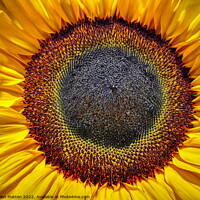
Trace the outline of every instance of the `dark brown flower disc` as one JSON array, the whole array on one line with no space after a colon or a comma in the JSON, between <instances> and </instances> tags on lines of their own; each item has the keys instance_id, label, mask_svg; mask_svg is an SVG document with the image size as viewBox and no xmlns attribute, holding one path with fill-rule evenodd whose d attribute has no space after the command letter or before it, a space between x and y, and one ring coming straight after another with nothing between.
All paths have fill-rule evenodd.
<instances>
[{"instance_id":1,"label":"dark brown flower disc","mask_svg":"<svg viewBox=\"0 0 200 200\"><path fill-rule=\"evenodd\" d=\"M64 72L63 79L61 82L60 95L60 104L67 124L73 132L84 139L103 146L110 146L120 148L127 146L137 140L145 134L152 125L160 110L162 99L161 89L159 81L150 66L139 61L137 56L118 47L102 47L88 52L76 58L74 62L70 65L70 69Z\"/></svg>"},{"instance_id":2,"label":"dark brown flower disc","mask_svg":"<svg viewBox=\"0 0 200 200\"><path fill-rule=\"evenodd\" d=\"M73 26L67 25L58 33L54 34L42 43L39 52L32 59L27 68L25 91L25 107L24 114L30 122L30 133L40 144L47 161L64 173L65 177L73 176L75 178L79 178L83 181L90 180L93 184L100 183L116 184L120 182L133 183L140 178L153 177L155 170L163 168L171 159L178 148L186 138L187 129L191 127L193 107L192 103L193 95L190 89L190 81L187 75L187 71L183 66L181 59L170 46L151 30L147 30L138 23L129 24L121 20L110 19L103 21L85 21Z\"/></svg>"}]
</instances>

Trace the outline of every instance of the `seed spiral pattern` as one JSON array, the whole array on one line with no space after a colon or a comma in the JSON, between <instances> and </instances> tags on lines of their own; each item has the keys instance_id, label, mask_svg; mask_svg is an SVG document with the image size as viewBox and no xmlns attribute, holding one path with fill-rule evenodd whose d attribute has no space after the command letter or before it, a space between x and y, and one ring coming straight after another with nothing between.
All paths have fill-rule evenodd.
<instances>
[{"instance_id":1,"label":"seed spiral pattern","mask_svg":"<svg viewBox=\"0 0 200 200\"><path fill-rule=\"evenodd\" d=\"M90 22L86 20L74 26L67 25L60 32L53 35L41 44L41 49L32 59L27 68L25 84L25 106L24 114L30 122L30 133L40 144L46 158L47 162L58 167L58 170L62 171L66 177L72 176L75 178L79 178L83 181L90 181L94 184L98 183L101 184L107 183L111 185L119 182L134 183L137 179L150 177L154 177L155 170L163 168L172 158L173 154L186 138L187 129L192 127L191 122L192 120L193 106L192 102L193 94L190 89L190 81L187 76L187 71L182 65L181 60L172 48L151 30L147 30L138 23L128 24L122 20L109 19L102 21L98 20ZM106 138L106 134L102 132L107 125L113 120L102 115L102 110L97 112L96 116L101 116L110 121L101 129L94 123L87 123L92 120L91 114L92 110L84 111L79 119L73 122L74 117L69 117L74 111L76 100L72 100L73 95L70 96L69 89L69 82L78 65L87 61L91 64L96 57L103 55L102 52L109 56L114 52L118 52L121 60L125 53L136 60L129 60L132 64L137 60L136 66L143 67L149 70L146 76L148 80L154 79L152 83L156 88L149 94L156 97L152 104L154 113L149 115L150 123L146 126L143 111L145 112L150 108L142 100L139 108L128 107L127 115L132 117L120 117L125 125L119 133L119 137L113 143ZM139 117L139 124L143 123L144 128L132 137L133 130L138 130L137 118L133 119L135 115L130 115L133 109L136 109ZM79 130L76 128L86 123L88 138L81 132L83 128ZM149 84L143 84L138 90L137 95L144 91L148 91ZM111 84L109 91L118 92L120 85L115 86ZM80 85L77 80L71 85L79 84L70 89L75 93ZM115 137L117 130L116 128L111 134L111 139ZM133 67L138 78L141 71ZM129 122L133 128L131 132L127 132L128 128ZM127 87L122 87L121 91L129 90ZM113 109L110 110L111 116L118 116L113 114ZM87 68L80 68L89 70L93 73L91 67ZM119 140L125 135L124 142ZM88 131L91 126L93 127L92 132ZM108 70L108 67L104 67L104 71ZM101 141L101 136L106 140ZM113 126L107 130L113 130ZM123 56L120 57L120 52L122 52ZM91 60L88 61L88 54ZM98 98L94 98L94 103ZM86 85L82 84L83 89ZM106 98L111 97L107 94ZM122 112L126 111L123 107ZM96 64L94 69L98 68ZM90 82L91 85L96 82ZM84 119L84 113L87 113ZM127 78L126 74L122 74ZM123 102L119 101L123 106ZM118 123L115 119L114 123Z\"/></svg>"},{"instance_id":2,"label":"seed spiral pattern","mask_svg":"<svg viewBox=\"0 0 200 200\"><path fill-rule=\"evenodd\" d=\"M138 60L138 58L129 52L124 51L118 47L104 47L86 53L80 56L70 65L70 69L65 71L61 83L61 87L59 96L61 100L59 104L61 105L66 121L70 128L75 133L82 137L98 144L120 148L121 147L130 145L133 141L138 139L141 135L146 133L153 123L153 121L160 110L162 95L159 81L150 66L146 65Z\"/></svg>"}]
</instances>

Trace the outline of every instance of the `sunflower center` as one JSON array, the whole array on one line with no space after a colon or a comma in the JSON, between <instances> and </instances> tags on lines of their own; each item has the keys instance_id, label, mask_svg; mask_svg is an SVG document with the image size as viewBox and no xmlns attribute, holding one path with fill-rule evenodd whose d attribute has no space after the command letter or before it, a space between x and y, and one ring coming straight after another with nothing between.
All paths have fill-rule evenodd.
<instances>
[{"instance_id":1,"label":"sunflower center","mask_svg":"<svg viewBox=\"0 0 200 200\"><path fill-rule=\"evenodd\" d=\"M147 30L138 23L128 24L122 20L107 19L109 20L84 21L74 26L67 25L58 33L50 37L41 44L41 49L38 54L34 55L27 68L24 92L26 108L22 111L30 122L30 133L40 144L40 150L44 152L46 162L58 167L66 177L72 176L83 181L90 181L94 184L116 184L120 182L133 183L140 178L154 177L154 172L164 167L172 158L177 149L186 138L186 131L192 127L193 113L193 93L191 89L190 81L180 59L172 48L157 35L151 30Z\"/></svg>"},{"instance_id":2,"label":"sunflower center","mask_svg":"<svg viewBox=\"0 0 200 200\"><path fill-rule=\"evenodd\" d=\"M62 112L64 113L66 119L66 123L69 124L71 129L78 135L95 143L107 146L120 147L128 146L135 140L139 139L151 126L159 110L161 102L161 90L157 77L149 65L145 64L139 60L139 57L118 47L102 47L86 53L80 56L72 63L68 72L64 74L60 91Z\"/></svg>"}]
</instances>

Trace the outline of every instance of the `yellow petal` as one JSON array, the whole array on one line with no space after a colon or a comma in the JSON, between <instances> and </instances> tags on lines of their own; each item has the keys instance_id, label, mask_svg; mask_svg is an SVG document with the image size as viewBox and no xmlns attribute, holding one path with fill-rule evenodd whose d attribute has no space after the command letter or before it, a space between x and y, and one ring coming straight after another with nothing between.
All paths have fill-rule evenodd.
<instances>
[{"instance_id":1,"label":"yellow petal","mask_svg":"<svg viewBox=\"0 0 200 200\"><path fill-rule=\"evenodd\" d=\"M187 67L187 63L188 63L192 62L192 66L193 66L193 62L194 64L196 58L200 53L200 46L198 46L198 47L191 51L190 54L184 57L183 56L183 61L186 65Z\"/></svg>"},{"instance_id":2,"label":"yellow petal","mask_svg":"<svg viewBox=\"0 0 200 200\"><path fill-rule=\"evenodd\" d=\"M43 199L42 195L43 196L48 195L46 194L53 195L57 195L63 183L63 178L53 167L49 166L45 166L45 160L39 161L41 160L36 160L36 166L31 173L26 174L19 184L11 191L8 193L11 195L20 195L24 194L29 195L33 195L35 196L31 198L39 199ZM54 188L53 193L49 194L52 190L52 188ZM56 190L55 187L56 187L58 188ZM53 198L48 198L51 199Z\"/></svg>"},{"instance_id":3,"label":"yellow petal","mask_svg":"<svg viewBox=\"0 0 200 200\"><path fill-rule=\"evenodd\" d=\"M16 187L23 178L32 172L35 167L43 160L42 152L30 150L28 150L24 151L18 152L7 157L7 158L0 162L0 178L1 176L0 183L0 193L1 195L6 194ZM28 184L31 185L33 188L33 184Z\"/></svg>"},{"instance_id":4,"label":"yellow petal","mask_svg":"<svg viewBox=\"0 0 200 200\"><path fill-rule=\"evenodd\" d=\"M106 184L102 185L104 186L99 186L99 187L92 199L97 200L106 199L110 200L115 199L125 200L129 199L136 200L140 199L141 200L145 200L147 199L142 191L140 190L136 187L129 184L119 184L116 186L109 186Z\"/></svg>"},{"instance_id":5,"label":"yellow petal","mask_svg":"<svg viewBox=\"0 0 200 200\"><path fill-rule=\"evenodd\" d=\"M12 77L8 75L2 74L0 74L0 80L1 80L0 84L5 85L14 85L20 83L24 81L24 78L18 78Z\"/></svg>"},{"instance_id":6,"label":"yellow petal","mask_svg":"<svg viewBox=\"0 0 200 200\"><path fill-rule=\"evenodd\" d=\"M45 196L50 191L53 186L55 187L54 183L58 177L58 175L59 175L57 171L50 168L45 168L45 167L39 171L33 172L32 172L22 180L20 184L15 188L16 189L9 194L21 194L34 195L32 194L38 195L34 197L38 199L43 199L42 195L43 196ZM57 187L57 193L54 189L55 195L57 195L59 189L60 189L58 184ZM31 180L31 185L30 183ZM60 186L61 188L61 185Z\"/></svg>"},{"instance_id":7,"label":"yellow petal","mask_svg":"<svg viewBox=\"0 0 200 200\"><path fill-rule=\"evenodd\" d=\"M60 17L55 11L52 7L52 6L49 0L39 0L33 1L29 0L29 1L37 12L51 29L53 33L54 32L60 30L61 26L61 22Z\"/></svg>"},{"instance_id":8,"label":"yellow petal","mask_svg":"<svg viewBox=\"0 0 200 200\"><path fill-rule=\"evenodd\" d=\"M16 71L7 67L3 66L0 65L0 72L5 75L8 76L23 80L24 80L24 76Z\"/></svg>"},{"instance_id":9,"label":"yellow petal","mask_svg":"<svg viewBox=\"0 0 200 200\"><path fill-rule=\"evenodd\" d=\"M133 1L131 0L127 0L125 4L124 1L125 0L118 0L117 9L117 13L124 19L129 22L138 21L140 17L144 11L145 7L147 5L147 1L146 3L142 1L137 0ZM134 9L134 13L133 11Z\"/></svg>"},{"instance_id":10,"label":"yellow petal","mask_svg":"<svg viewBox=\"0 0 200 200\"><path fill-rule=\"evenodd\" d=\"M20 113L22 113L24 109L24 106L23 99L24 101L23 97L18 99L11 105L11 107L10 108L19 112Z\"/></svg>"},{"instance_id":11,"label":"yellow petal","mask_svg":"<svg viewBox=\"0 0 200 200\"><path fill-rule=\"evenodd\" d=\"M22 0L16 1L14 0L11 2L10 3L5 0L5 4L7 7L9 11L10 8L10 12L14 14L12 15L17 15L19 14L15 12L17 12L13 6L17 6L20 4L21 9L21 13L22 11L25 18L26 17L28 21L35 25L37 29L39 29L42 34L42 35L47 36L48 34L46 33L51 33L54 31L49 26L42 16L40 12L38 12L36 8L35 8L33 4L35 1L34 2L29 0ZM23 17L20 19L18 19L21 24L23 25L22 20L23 22Z\"/></svg>"},{"instance_id":12,"label":"yellow petal","mask_svg":"<svg viewBox=\"0 0 200 200\"><path fill-rule=\"evenodd\" d=\"M140 18L140 22L144 25L148 25L146 26L150 29L153 29L154 27L154 19L155 15L159 15L158 14L157 10L159 6L162 3L160 2L165 2L163 1L158 0L154 1L144 1L143 5L144 4L146 4L145 9L142 13L141 17ZM168 11L168 16L169 18L170 14ZM166 5L165 6L166 8Z\"/></svg>"},{"instance_id":13,"label":"yellow petal","mask_svg":"<svg viewBox=\"0 0 200 200\"><path fill-rule=\"evenodd\" d=\"M45 196L49 196L53 197L50 199L55 200L60 199L59 197L59 193L64 184L65 180L63 177L63 174L58 174L57 172L57 175L53 183L52 182L52 187L49 189L45 195Z\"/></svg>"},{"instance_id":14,"label":"yellow petal","mask_svg":"<svg viewBox=\"0 0 200 200\"><path fill-rule=\"evenodd\" d=\"M147 200L147 198L145 194L140 189L135 186L128 184L124 184L124 185L129 193L132 200Z\"/></svg>"},{"instance_id":15,"label":"yellow petal","mask_svg":"<svg viewBox=\"0 0 200 200\"><path fill-rule=\"evenodd\" d=\"M158 199L163 200L171 200L171 196L167 189L155 179L151 178L146 179L148 180L142 180L141 182L139 181L136 183L139 189L144 192L145 196L150 200Z\"/></svg>"},{"instance_id":16,"label":"yellow petal","mask_svg":"<svg viewBox=\"0 0 200 200\"><path fill-rule=\"evenodd\" d=\"M51 198L52 200L56 200L59 199L59 195L58 195L60 191L61 188L63 187L65 179L64 179L62 174L59 174L55 179L53 183L52 182L52 187L49 189L45 195L47 198L47 196L51 196Z\"/></svg>"},{"instance_id":17,"label":"yellow petal","mask_svg":"<svg viewBox=\"0 0 200 200\"><path fill-rule=\"evenodd\" d=\"M80 18L81 20L81 11L79 7L78 1L68 0L52 0L51 2L53 7L58 14L67 22L71 24L72 23L76 23Z\"/></svg>"},{"instance_id":18,"label":"yellow petal","mask_svg":"<svg viewBox=\"0 0 200 200\"><path fill-rule=\"evenodd\" d=\"M180 0L176 0L172 1L160 1L160 3L158 7L155 11L154 18L154 27L151 28L155 28L157 34L161 34L163 38L166 38L166 32L171 22L175 12L180 3Z\"/></svg>"},{"instance_id":19,"label":"yellow petal","mask_svg":"<svg viewBox=\"0 0 200 200\"><path fill-rule=\"evenodd\" d=\"M78 0L79 5L83 11L86 15L87 16L90 18L94 19L94 17L98 17L96 5L96 0Z\"/></svg>"},{"instance_id":20,"label":"yellow petal","mask_svg":"<svg viewBox=\"0 0 200 200\"><path fill-rule=\"evenodd\" d=\"M190 25L189 24L187 36L184 38L190 38L187 40L191 41L189 40L195 40L193 39L199 38L200 34L199 28L200 22L200 14L199 14L195 17L197 18L194 18Z\"/></svg>"},{"instance_id":21,"label":"yellow petal","mask_svg":"<svg viewBox=\"0 0 200 200\"><path fill-rule=\"evenodd\" d=\"M198 51L199 46L200 46L200 40L195 40L194 42L190 42L187 46L184 46L182 42L182 47L184 47L182 54L179 50L179 52L183 55L183 60L185 60L185 58L194 52L197 51L200 53L200 51Z\"/></svg>"},{"instance_id":22,"label":"yellow petal","mask_svg":"<svg viewBox=\"0 0 200 200\"><path fill-rule=\"evenodd\" d=\"M179 155L178 155L174 157L172 161L174 165L182 169L193 172L200 173L200 166L190 164L186 162L179 157Z\"/></svg>"},{"instance_id":23,"label":"yellow petal","mask_svg":"<svg viewBox=\"0 0 200 200\"><path fill-rule=\"evenodd\" d=\"M187 135L191 138L188 139L183 143L185 147L194 147L199 148L200 146L200 133L195 133L197 134L189 134Z\"/></svg>"},{"instance_id":24,"label":"yellow petal","mask_svg":"<svg viewBox=\"0 0 200 200\"><path fill-rule=\"evenodd\" d=\"M105 199L110 200L114 199L112 195L113 195L113 189L112 187L107 185L107 184L102 185L104 186L99 187L95 196L94 199L95 200ZM117 190L116 192L118 192Z\"/></svg>"},{"instance_id":25,"label":"yellow petal","mask_svg":"<svg viewBox=\"0 0 200 200\"><path fill-rule=\"evenodd\" d=\"M1 19L7 23L11 24L12 23L11 20L7 14L2 10L0 10L0 19Z\"/></svg>"},{"instance_id":26,"label":"yellow petal","mask_svg":"<svg viewBox=\"0 0 200 200\"><path fill-rule=\"evenodd\" d=\"M16 153L17 152L24 150L37 150L38 146L37 142L32 138L24 138L26 139L22 138L24 139L18 141L12 140L10 140L10 142L6 144L1 148L1 152L0 153L1 159L8 157L8 155L11 155ZM16 128L18 128L17 126ZM8 133L7 135L9 135Z\"/></svg>"},{"instance_id":27,"label":"yellow petal","mask_svg":"<svg viewBox=\"0 0 200 200\"><path fill-rule=\"evenodd\" d=\"M5 85L0 85L1 95L0 101L0 105L6 107L11 107L17 100L21 99L22 102L23 88L18 85L9 86Z\"/></svg>"},{"instance_id":28,"label":"yellow petal","mask_svg":"<svg viewBox=\"0 0 200 200\"><path fill-rule=\"evenodd\" d=\"M131 194L130 193L124 185L121 185L119 189L118 190L113 192L112 197L112 199L121 199L122 200L131 199Z\"/></svg>"},{"instance_id":29,"label":"yellow petal","mask_svg":"<svg viewBox=\"0 0 200 200\"><path fill-rule=\"evenodd\" d=\"M159 172L161 171L155 173L156 181L158 182L163 186L164 186L168 193L168 194L171 198L172 199L176 199L175 196L173 189L168 185L165 179L165 177L163 171Z\"/></svg>"},{"instance_id":30,"label":"yellow petal","mask_svg":"<svg viewBox=\"0 0 200 200\"><path fill-rule=\"evenodd\" d=\"M20 141L24 139L27 135L29 131L27 127L25 125L19 124L16 124L12 125L0 125L0 144L3 145L14 142Z\"/></svg>"},{"instance_id":31,"label":"yellow petal","mask_svg":"<svg viewBox=\"0 0 200 200\"><path fill-rule=\"evenodd\" d=\"M69 0L59 2L61 1L57 0L54 0L51 2L53 7L58 14L63 18L61 19L65 19L63 20L69 23L73 23L71 22L75 23L76 22L76 18L74 14L75 14L72 7L70 6L70 2ZM78 13L79 13L78 9L77 12Z\"/></svg>"},{"instance_id":32,"label":"yellow petal","mask_svg":"<svg viewBox=\"0 0 200 200\"><path fill-rule=\"evenodd\" d=\"M193 122L192 120L193 128L189 128L191 129L188 131L193 132L199 132L200 130L200 116L197 116L196 114L194 115L193 115L195 119Z\"/></svg>"},{"instance_id":33,"label":"yellow petal","mask_svg":"<svg viewBox=\"0 0 200 200\"><path fill-rule=\"evenodd\" d=\"M200 6L199 1L180 1L180 3L174 15L172 20L169 22L171 22L166 30L166 39L176 38L176 40L173 41L173 44L181 42L186 39L184 38L182 38L181 35L184 31L188 32L188 30L187 30L192 22L193 22L199 13L200 11ZM180 34L180 37L177 39L177 38Z\"/></svg>"},{"instance_id":34,"label":"yellow petal","mask_svg":"<svg viewBox=\"0 0 200 200\"><path fill-rule=\"evenodd\" d=\"M24 3L23 0L12 0L8 1L4 1L4 4L5 8L1 8L7 13L8 13L13 22L20 28L28 34L29 34L33 37L37 39L45 39L45 38L42 32L35 26L34 21L29 20L27 16L27 9L29 9L25 7L23 3ZM20 27L19 25L20 23Z\"/></svg>"},{"instance_id":35,"label":"yellow petal","mask_svg":"<svg viewBox=\"0 0 200 200\"><path fill-rule=\"evenodd\" d=\"M191 61L191 68L189 74L191 78L195 79L200 76L200 69L199 65L200 55L197 55L195 59L193 60L195 61ZM188 66L188 63L187 64Z\"/></svg>"},{"instance_id":36,"label":"yellow petal","mask_svg":"<svg viewBox=\"0 0 200 200\"><path fill-rule=\"evenodd\" d=\"M0 31L1 45L2 48L7 50L16 54L24 52L24 55L30 55L30 53L34 53L38 51L39 45L38 41L18 28L12 24L8 23L7 20L5 20L1 19L0 24L1 27ZM9 48L13 48L11 47L16 47L16 49L15 50L19 49L19 51L17 52Z\"/></svg>"},{"instance_id":37,"label":"yellow petal","mask_svg":"<svg viewBox=\"0 0 200 200\"><path fill-rule=\"evenodd\" d=\"M9 52L10 53L16 54L15 53L23 55L33 55L33 51L31 51L27 50L27 48L25 49L20 46L20 40L13 40L13 42L9 40L5 37L1 37L0 35L0 49L1 47L0 51L2 49ZM21 39L22 45L23 45L27 44L22 40ZM15 43L19 43L19 45L17 44Z\"/></svg>"},{"instance_id":38,"label":"yellow petal","mask_svg":"<svg viewBox=\"0 0 200 200\"><path fill-rule=\"evenodd\" d=\"M193 80L191 84L193 85L191 86L198 86L200 83L200 76L198 77L197 78Z\"/></svg>"},{"instance_id":39,"label":"yellow petal","mask_svg":"<svg viewBox=\"0 0 200 200\"><path fill-rule=\"evenodd\" d=\"M178 44L179 42L184 41L188 42L199 38L200 34L199 28L200 24L200 14L198 13L200 10L200 6L197 4L196 8L195 6L196 16L195 14L191 20L191 21L188 25L187 29L181 34L173 40L173 44L174 43ZM189 18L191 17L190 15Z\"/></svg>"},{"instance_id":40,"label":"yellow petal","mask_svg":"<svg viewBox=\"0 0 200 200\"><path fill-rule=\"evenodd\" d=\"M179 149L179 154L181 158L187 162L191 163L192 164L200 165L200 148L196 147L183 147Z\"/></svg>"},{"instance_id":41,"label":"yellow petal","mask_svg":"<svg viewBox=\"0 0 200 200\"><path fill-rule=\"evenodd\" d=\"M85 14L90 18L94 19L96 17L103 19L105 19L113 14L114 14L115 10L116 10L117 2L116 0L107 0L109 1L103 0L78 0L79 5Z\"/></svg>"},{"instance_id":42,"label":"yellow petal","mask_svg":"<svg viewBox=\"0 0 200 200\"><path fill-rule=\"evenodd\" d=\"M2 107L0 107L0 126L3 125L13 125L18 124L23 125L27 125L27 122L25 116L24 116L18 112L10 108Z\"/></svg>"},{"instance_id":43,"label":"yellow petal","mask_svg":"<svg viewBox=\"0 0 200 200\"><path fill-rule=\"evenodd\" d=\"M91 198L93 194L96 190L96 187L90 184L85 184L79 180L77 179L73 179L70 177L66 179L64 184L59 193L59 196L62 198L61 196L63 195L66 199L66 196L78 196L80 198L81 196L89 199Z\"/></svg>"},{"instance_id":44,"label":"yellow petal","mask_svg":"<svg viewBox=\"0 0 200 200\"><path fill-rule=\"evenodd\" d=\"M61 18L59 14L60 13L57 13L53 7L52 2L51 0L41 0L41 2L43 6L48 14L47 18L45 19L49 25L50 26L51 26L54 32L56 31L60 31L61 27Z\"/></svg>"},{"instance_id":45,"label":"yellow petal","mask_svg":"<svg viewBox=\"0 0 200 200\"><path fill-rule=\"evenodd\" d=\"M8 67L24 75L25 75L25 67L27 64L31 59L31 57L29 56L24 56L11 53L2 49L0 49L0 61L3 66Z\"/></svg>"},{"instance_id":46,"label":"yellow petal","mask_svg":"<svg viewBox=\"0 0 200 200\"><path fill-rule=\"evenodd\" d=\"M97 10L97 14L99 17L100 18L106 19L108 17L113 16L114 13L116 9L117 4L117 0L108 0L110 1L104 0L100 0L102 1L97 1L96 4Z\"/></svg>"},{"instance_id":47,"label":"yellow petal","mask_svg":"<svg viewBox=\"0 0 200 200\"><path fill-rule=\"evenodd\" d=\"M191 128L190 131L192 133L196 133L200 132L200 127L193 127L195 128Z\"/></svg>"},{"instance_id":48,"label":"yellow petal","mask_svg":"<svg viewBox=\"0 0 200 200\"><path fill-rule=\"evenodd\" d=\"M196 173L188 172L184 170L182 170L172 165L165 167L165 178L170 187L174 190L175 194L180 198L178 199L187 199L198 200L200 195L200 189L198 185L200 185L199 174L197 175Z\"/></svg>"},{"instance_id":49,"label":"yellow petal","mask_svg":"<svg viewBox=\"0 0 200 200\"><path fill-rule=\"evenodd\" d=\"M197 85L191 88L192 91L196 91L199 92L200 90L200 85Z\"/></svg>"}]
</instances>

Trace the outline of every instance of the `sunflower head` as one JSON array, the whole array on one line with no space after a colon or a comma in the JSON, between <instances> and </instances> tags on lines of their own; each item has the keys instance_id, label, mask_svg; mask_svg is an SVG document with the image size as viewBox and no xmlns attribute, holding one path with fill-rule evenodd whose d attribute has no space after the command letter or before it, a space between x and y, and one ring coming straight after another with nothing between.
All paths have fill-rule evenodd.
<instances>
[{"instance_id":1,"label":"sunflower head","mask_svg":"<svg viewBox=\"0 0 200 200\"><path fill-rule=\"evenodd\" d=\"M199 144L199 70L198 62L199 58L199 16L200 6L199 2L175 1L152 1L144 2L140 0L124 2L120 0L98 1L83 0L77 1L57 0L51 1L0 1L1 15L1 22L0 40L2 60L2 121L3 136L1 141L4 145L2 149L1 170L4 177L0 188L1 194L17 194L24 193L33 195L36 190L30 186L24 187L31 178L38 186L40 195L49 194L56 198L60 198L65 194L79 195L93 199L108 199L114 196L117 200L122 196L137 199L195 199L199 191L199 159L197 155ZM11 181L7 183L7 177L11 177L12 171L17 173ZM174 177L184 185L184 192L178 185ZM160 195L160 189L163 193L164 197ZM17 160L16 165L10 164Z\"/></svg>"}]
</instances>

